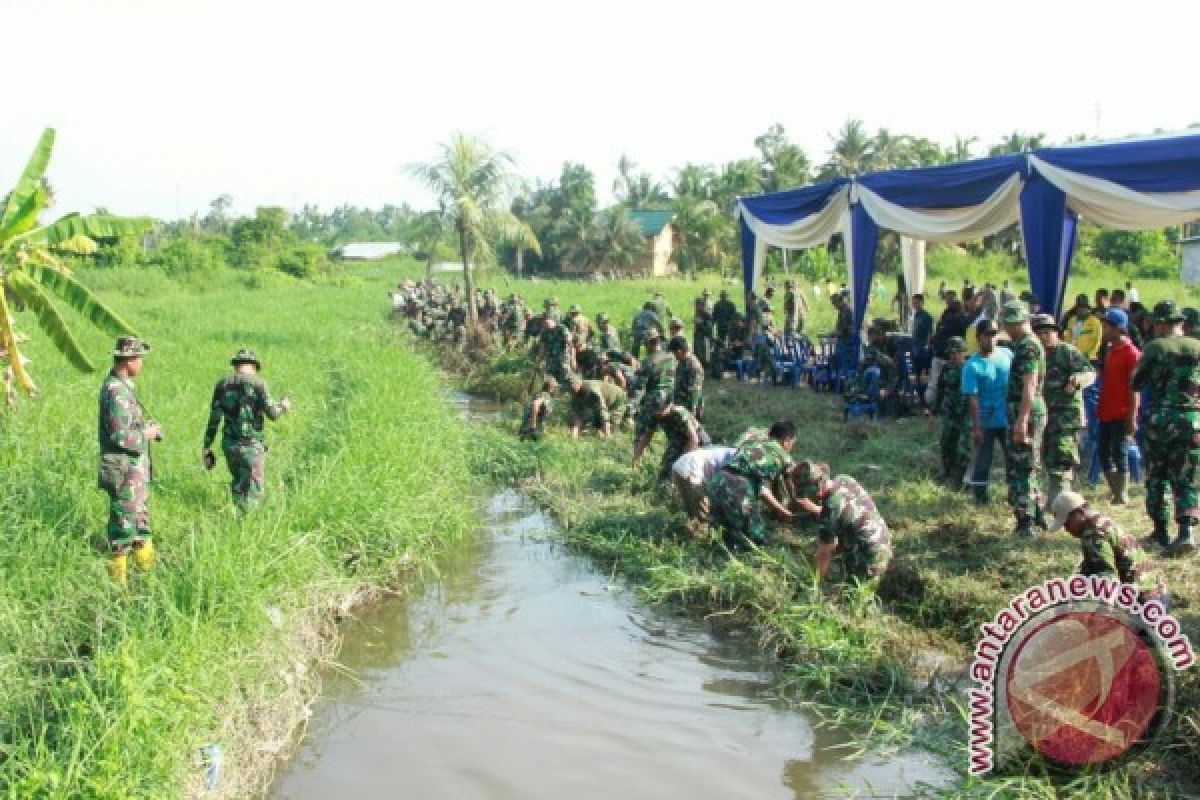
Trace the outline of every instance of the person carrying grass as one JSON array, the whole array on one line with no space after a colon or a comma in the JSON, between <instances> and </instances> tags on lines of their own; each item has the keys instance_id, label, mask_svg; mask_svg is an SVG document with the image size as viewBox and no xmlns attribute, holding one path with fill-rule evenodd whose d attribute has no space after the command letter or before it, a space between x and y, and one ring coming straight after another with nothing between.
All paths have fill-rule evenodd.
<instances>
[{"instance_id":1,"label":"person carrying grass","mask_svg":"<svg viewBox=\"0 0 1200 800\"><path fill-rule=\"evenodd\" d=\"M206 468L212 468L216 460L211 448L218 430L222 428L222 451L231 477L230 492L235 504L242 512L258 506L265 497L265 468L267 447L265 441L265 419L276 420L291 410L291 400L285 396L277 404L272 398L268 386L259 374L261 362L252 349L242 348L230 359L235 373L218 381L213 391L208 422L204 438L202 457Z\"/></svg>"}]
</instances>

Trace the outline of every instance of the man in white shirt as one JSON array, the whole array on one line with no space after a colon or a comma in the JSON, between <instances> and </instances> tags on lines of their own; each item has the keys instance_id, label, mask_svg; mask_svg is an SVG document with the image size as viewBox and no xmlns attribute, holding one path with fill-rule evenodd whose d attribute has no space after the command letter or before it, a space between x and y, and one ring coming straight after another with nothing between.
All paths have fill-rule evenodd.
<instances>
[{"instance_id":1,"label":"man in white shirt","mask_svg":"<svg viewBox=\"0 0 1200 800\"><path fill-rule=\"evenodd\" d=\"M736 448L720 446L707 446L686 453L675 461L672 467L672 481L687 512L690 520L690 526L702 527L707 525L709 513L709 501L704 487L709 478L730 461L736 452Z\"/></svg>"}]
</instances>

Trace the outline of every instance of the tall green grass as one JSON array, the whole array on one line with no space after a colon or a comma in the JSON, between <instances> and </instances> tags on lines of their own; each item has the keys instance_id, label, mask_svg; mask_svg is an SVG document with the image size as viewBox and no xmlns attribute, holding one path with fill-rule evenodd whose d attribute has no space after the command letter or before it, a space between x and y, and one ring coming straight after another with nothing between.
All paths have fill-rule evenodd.
<instances>
[{"instance_id":1,"label":"tall green grass","mask_svg":"<svg viewBox=\"0 0 1200 800\"><path fill-rule=\"evenodd\" d=\"M285 746L300 712L313 695L312 656L329 644L329 617L408 572L432 567L434 557L471 531L477 518L470 502L466 431L442 399L438 375L418 356L399 345L386 318L385 278L376 267L338 284L246 290L239 281L202 291L158 283L152 293L142 272L115 272L101 281L106 296L155 347L138 384L141 400L165 428L165 441L155 447L151 510L160 564L123 593L108 580L104 568L105 497L95 488L97 376L75 375L35 337L29 352L43 396L0 422L0 797L164 798L194 793L199 785L198 747L219 744L225 760L218 796L247 797L263 786L273 755ZM291 394L296 408L269 430L268 501L258 513L241 520L231 509L224 466L207 473L198 462L212 385L228 368L228 358L242 344L256 348L275 395ZM101 356L112 344L89 334L88 347Z\"/></svg>"}]
</instances>

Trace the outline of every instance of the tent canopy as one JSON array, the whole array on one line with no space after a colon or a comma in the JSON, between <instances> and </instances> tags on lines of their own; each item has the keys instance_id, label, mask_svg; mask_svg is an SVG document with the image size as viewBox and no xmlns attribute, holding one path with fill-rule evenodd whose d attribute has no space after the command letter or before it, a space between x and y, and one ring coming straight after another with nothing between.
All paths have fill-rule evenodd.
<instances>
[{"instance_id":1,"label":"tent canopy","mask_svg":"<svg viewBox=\"0 0 1200 800\"><path fill-rule=\"evenodd\" d=\"M1149 137L1115 142L1083 143L917 169L885 171L764 195L739 198L736 213L740 221L744 276L747 292L757 287L768 245L798 250L823 244L840 232L846 247L855 321L862 330L880 228L891 230L910 240L945 242L973 241L1019 223L1033 293L1044 310L1060 313L1079 215L1106 226L1132 230L1159 228L1200 218L1200 134Z\"/></svg>"}]
</instances>

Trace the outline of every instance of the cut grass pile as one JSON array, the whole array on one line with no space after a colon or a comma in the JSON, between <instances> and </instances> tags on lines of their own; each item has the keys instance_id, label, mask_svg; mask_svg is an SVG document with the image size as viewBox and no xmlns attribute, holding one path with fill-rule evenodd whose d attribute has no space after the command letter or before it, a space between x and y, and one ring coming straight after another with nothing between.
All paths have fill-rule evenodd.
<instances>
[{"instance_id":1,"label":"cut grass pile","mask_svg":"<svg viewBox=\"0 0 1200 800\"><path fill-rule=\"evenodd\" d=\"M44 396L0 418L0 569L0 797L163 798L199 793L201 746L220 745L224 764L215 796L248 797L260 791L315 691L312 657L330 646L330 620L351 605L432 565L435 558L471 532L478 520L468 498L467 431L442 398L440 379L420 356L397 344L386 318L385 291L392 278L377 270L337 284L246 290L238 282L208 291L173 289L141 294L141 273L105 274L105 296L155 347L137 386L150 415L164 424L165 442L155 446L151 513L160 563L152 574L134 577L126 594L110 583L104 571L105 498L96 488L96 396L101 376L78 376L36 336L29 351ZM275 395L291 394L295 411L269 428L268 501L260 511L243 520L231 511L224 465L205 473L199 458L211 389L234 351L245 344L257 349ZM91 336L90 352L104 354L112 343ZM26 315L19 322L33 333L34 321Z\"/></svg>"}]
</instances>

